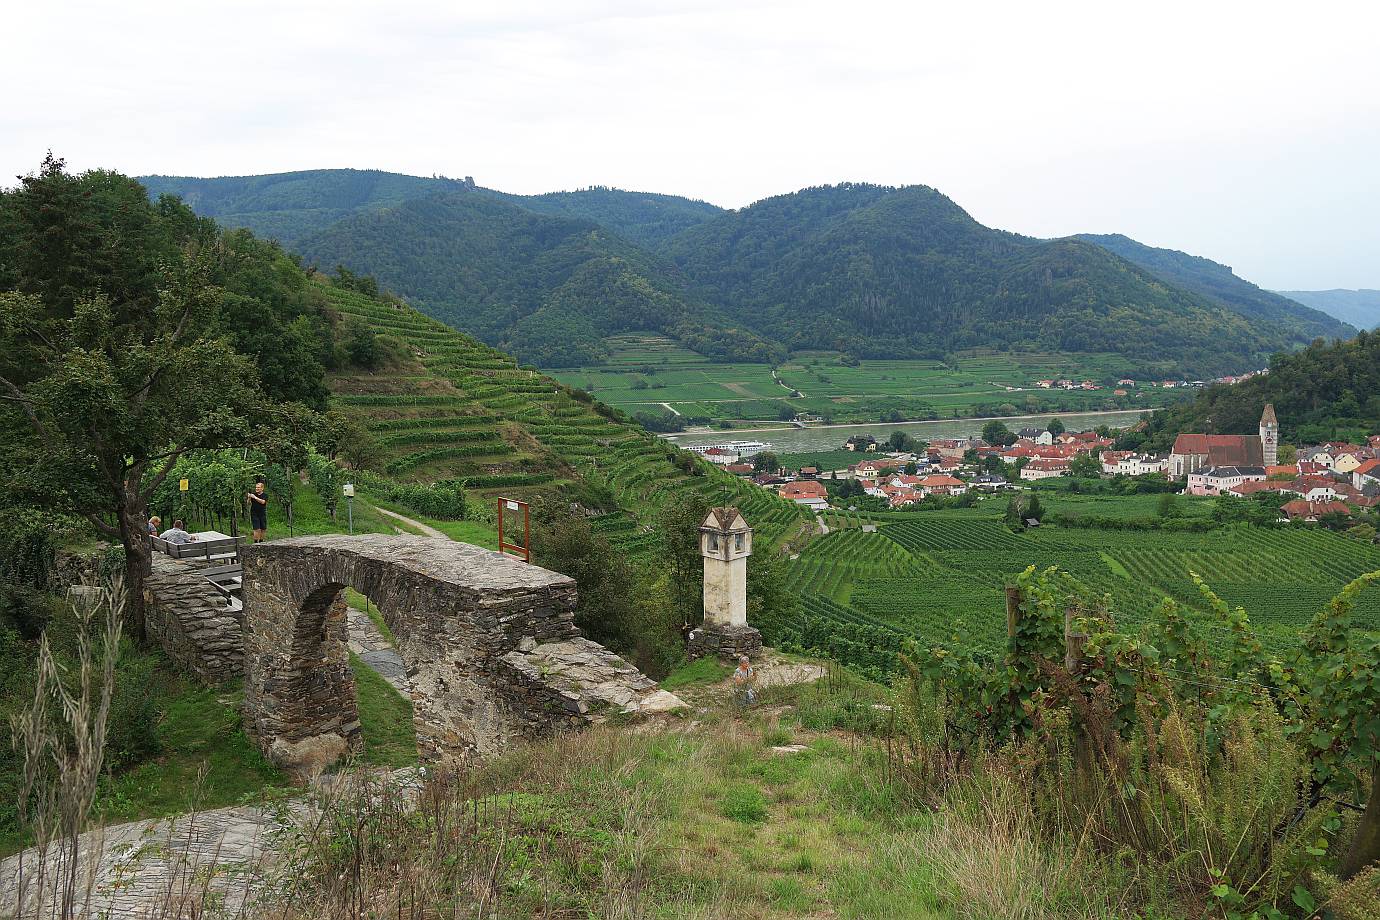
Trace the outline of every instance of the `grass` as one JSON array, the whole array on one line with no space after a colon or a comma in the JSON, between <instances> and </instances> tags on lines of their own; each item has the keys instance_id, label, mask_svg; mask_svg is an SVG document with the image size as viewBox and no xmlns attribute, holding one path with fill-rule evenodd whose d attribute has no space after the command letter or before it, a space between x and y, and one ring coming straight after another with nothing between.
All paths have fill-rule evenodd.
<instances>
[{"instance_id":1,"label":"grass","mask_svg":"<svg viewBox=\"0 0 1380 920\"><path fill-rule=\"evenodd\" d=\"M374 670L366 665L352 653L350 663L355 676L359 715L365 746L361 759L365 764L395 768L408 766L417 763L417 750L413 722L413 709L410 700L404 698Z\"/></svg>"},{"instance_id":2,"label":"grass","mask_svg":"<svg viewBox=\"0 0 1380 920\"><path fill-rule=\"evenodd\" d=\"M201 809L212 809L287 793L291 786L289 779L266 761L242 731L241 692L236 683L207 688L184 683L169 697L161 713L156 730L160 751L154 758L112 777L103 785L95 811L107 825Z\"/></svg>"},{"instance_id":3,"label":"grass","mask_svg":"<svg viewBox=\"0 0 1380 920\"><path fill-rule=\"evenodd\" d=\"M661 681L663 689L672 690L679 688L717 683L732 674L733 668L714 657L702 657L691 662L674 671Z\"/></svg>"}]
</instances>

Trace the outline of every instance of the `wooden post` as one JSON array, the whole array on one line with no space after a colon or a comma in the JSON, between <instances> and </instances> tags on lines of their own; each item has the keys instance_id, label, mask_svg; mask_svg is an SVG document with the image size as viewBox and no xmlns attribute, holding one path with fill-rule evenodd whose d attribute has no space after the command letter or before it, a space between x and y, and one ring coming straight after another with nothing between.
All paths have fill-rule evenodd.
<instances>
[{"instance_id":1,"label":"wooden post","mask_svg":"<svg viewBox=\"0 0 1380 920\"><path fill-rule=\"evenodd\" d=\"M1065 609L1064 629L1065 649L1065 667L1071 673L1078 673L1081 669L1081 665L1087 640L1087 634L1076 628L1075 621L1080 613L1079 607L1070 606Z\"/></svg>"},{"instance_id":2,"label":"wooden post","mask_svg":"<svg viewBox=\"0 0 1380 920\"><path fill-rule=\"evenodd\" d=\"M1020 586L1006 586L1006 609L1008 640L1014 640L1021 615L1022 592Z\"/></svg>"}]
</instances>

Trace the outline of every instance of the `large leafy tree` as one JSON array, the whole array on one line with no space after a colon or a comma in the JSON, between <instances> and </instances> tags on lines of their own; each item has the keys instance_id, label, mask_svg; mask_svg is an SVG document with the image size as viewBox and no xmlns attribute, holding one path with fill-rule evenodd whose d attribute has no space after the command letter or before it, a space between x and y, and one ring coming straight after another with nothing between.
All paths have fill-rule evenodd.
<instances>
[{"instance_id":1,"label":"large leafy tree","mask_svg":"<svg viewBox=\"0 0 1380 920\"><path fill-rule=\"evenodd\" d=\"M50 154L39 171L0 198L0 423L13 436L0 446L0 468L11 500L84 515L98 531L124 546L132 625L139 636L143 631L143 582L152 562L146 532L148 499L186 451L247 444L284 414L264 397L254 365L235 350L220 318L228 296L213 280L227 275L227 252L216 229L169 200L150 206L139 184L112 173L69 174Z\"/></svg>"}]
</instances>

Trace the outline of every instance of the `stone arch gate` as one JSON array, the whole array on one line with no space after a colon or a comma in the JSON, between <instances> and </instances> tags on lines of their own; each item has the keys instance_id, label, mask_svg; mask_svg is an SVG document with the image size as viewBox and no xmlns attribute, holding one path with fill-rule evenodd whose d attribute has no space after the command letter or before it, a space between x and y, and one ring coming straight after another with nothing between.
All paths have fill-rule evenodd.
<instances>
[{"instance_id":1,"label":"stone arch gate","mask_svg":"<svg viewBox=\"0 0 1380 920\"><path fill-rule=\"evenodd\" d=\"M514 739L543 737L598 720L608 711L653 712L685 705L599 644L583 639L572 621L577 592L572 578L467 544L425 537L328 535L292 538L247 547L243 552L244 707L247 731L274 764L307 775L364 745L346 644L345 587L353 587L375 603L393 634L410 678L418 752L425 763L444 764L498 752Z\"/></svg>"}]
</instances>

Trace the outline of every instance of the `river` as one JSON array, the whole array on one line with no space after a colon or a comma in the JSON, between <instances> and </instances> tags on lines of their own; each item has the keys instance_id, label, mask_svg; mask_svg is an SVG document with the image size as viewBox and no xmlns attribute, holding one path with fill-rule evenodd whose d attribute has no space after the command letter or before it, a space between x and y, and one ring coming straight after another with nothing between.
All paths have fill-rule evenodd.
<instances>
[{"instance_id":1,"label":"river","mask_svg":"<svg viewBox=\"0 0 1380 920\"><path fill-rule=\"evenodd\" d=\"M841 448L848 437L855 434L870 435L883 442L895 431L903 431L918 439L927 441L936 438L977 436L989 418L966 418L930 421L889 423L881 422L818 426L806 428L779 427L679 433L662 436L684 447L738 440L760 440L768 443L779 453L809 452ZM1098 412L1043 414L1000 418L1011 430L1043 424L1056 417L1061 419L1069 431L1080 431L1104 424L1114 428L1130 426L1136 422L1144 410L1118 410Z\"/></svg>"}]
</instances>

